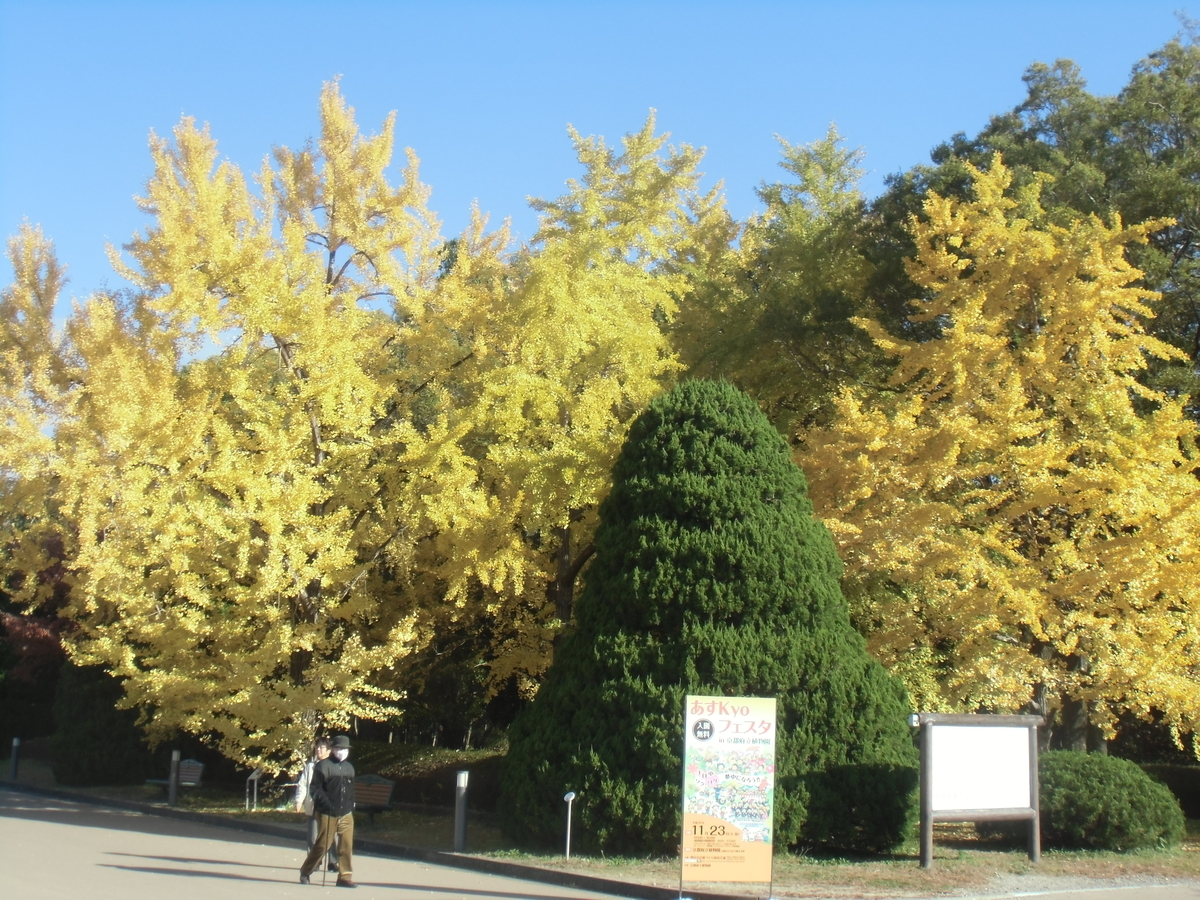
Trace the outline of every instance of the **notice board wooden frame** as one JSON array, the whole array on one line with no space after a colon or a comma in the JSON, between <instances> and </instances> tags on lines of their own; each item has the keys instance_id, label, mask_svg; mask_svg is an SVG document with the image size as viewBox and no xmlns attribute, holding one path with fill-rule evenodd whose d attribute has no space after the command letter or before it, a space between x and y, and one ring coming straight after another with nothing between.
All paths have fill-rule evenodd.
<instances>
[{"instance_id":1,"label":"notice board wooden frame","mask_svg":"<svg viewBox=\"0 0 1200 900\"><path fill-rule=\"evenodd\" d=\"M910 724L919 728L920 762L920 867L931 868L933 861L933 822L1027 821L1029 825L1028 851L1031 861L1040 862L1040 819L1038 761L1038 727L1045 723L1043 717L1032 715L1012 715L917 713L910 718ZM1028 730L1030 806L1026 807L938 810L933 810L934 760L932 730L933 726L1022 727Z\"/></svg>"}]
</instances>

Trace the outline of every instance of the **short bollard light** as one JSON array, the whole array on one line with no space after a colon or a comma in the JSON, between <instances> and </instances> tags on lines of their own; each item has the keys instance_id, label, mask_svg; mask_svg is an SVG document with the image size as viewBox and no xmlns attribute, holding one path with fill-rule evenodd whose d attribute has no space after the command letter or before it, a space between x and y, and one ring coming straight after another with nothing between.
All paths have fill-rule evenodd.
<instances>
[{"instance_id":1,"label":"short bollard light","mask_svg":"<svg viewBox=\"0 0 1200 900\"><path fill-rule=\"evenodd\" d=\"M569 791L563 798L568 807L567 812L566 844L565 849L565 854L566 860L570 858L571 821L572 805L573 801L576 797L575 792Z\"/></svg>"},{"instance_id":2,"label":"short bollard light","mask_svg":"<svg viewBox=\"0 0 1200 900\"><path fill-rule=\"evenodd\" d=\"M168 793L168 805L173 807L177 804L177 800L179 784L180 750L172 750L169 774Z\"/></svg>"},{"instance_id":3,"label":"short bollard light","mask_svg":"<svg viewBox=\"0 0 1200 900\"><path fill-rule=\"evenodd\" d=\"M469 770L461 770L457 772L455 800L454 853L466 853L467 805L467 794Z\"/></svg>"}]
</instances>

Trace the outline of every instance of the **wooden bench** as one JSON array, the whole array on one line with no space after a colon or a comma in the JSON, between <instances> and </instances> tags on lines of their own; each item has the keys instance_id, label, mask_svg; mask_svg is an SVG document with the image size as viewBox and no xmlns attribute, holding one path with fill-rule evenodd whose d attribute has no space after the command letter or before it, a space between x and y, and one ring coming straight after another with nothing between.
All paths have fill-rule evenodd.
<instances>
[{"instance_id":1,"label":"wooden bench","mask_svg":"<svg viewBox=\"0 0 1200 900\"><path fill-rule=\"evenodd\" d=\"M185 759L180 761L178 771L178 787L195 787L201 784L204 767L204 763L193 759ZM145 783L161 786L165 792L169 791L170 781L169 779L147 779Z\"/></svg>"},{"instance_id":2,"label":"wooden bench","mask_svg":"<svg viewBox=\"0 0 1200 900\"><path fill-rule=\"evenodd\" d=\"M373 826L375 812L389 811L393 808L392 799L392 793L396 782L375 775L368 774L355 777L354 786L354 804L356 811L368 812L369 823Z\"/></svg>"}]
</instances>

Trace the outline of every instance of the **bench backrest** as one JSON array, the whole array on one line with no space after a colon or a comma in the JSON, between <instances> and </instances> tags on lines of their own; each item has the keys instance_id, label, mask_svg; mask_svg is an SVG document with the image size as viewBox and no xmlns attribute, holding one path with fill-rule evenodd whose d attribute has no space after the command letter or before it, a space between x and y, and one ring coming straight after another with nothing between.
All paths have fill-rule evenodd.
<instances>
[{"instance_id":1,"label":"bench backrest","mask_svg":"<svg viewBox=\"0 0 1200 900\"><path fill-rule=\"evenodd\" d=\"M204 763L193 759L180 760L179 767L179 783L184 784L199 784L202 778L204 767Z\"/></svg>"},{"instance_id":2,"label":"bench backrest","mask_svg":"<svg viewBox=\"0 0 1200 900\"><path fill-rule=\"evenodd\" d=\"M354 785L355 807L388 807L395 782L375 775L364 775L356 777Z\"/></svg>"}]
</instances>

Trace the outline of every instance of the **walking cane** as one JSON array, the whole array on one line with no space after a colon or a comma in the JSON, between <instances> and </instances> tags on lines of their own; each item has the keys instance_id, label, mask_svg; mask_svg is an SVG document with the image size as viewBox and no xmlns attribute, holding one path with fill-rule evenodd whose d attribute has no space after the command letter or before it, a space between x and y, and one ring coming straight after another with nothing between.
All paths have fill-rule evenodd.
<instances>
[{"instance_id":1,"label":"walking cane","mask_svg":"<svg viewBox=\"0 0 1200 900\"><path fill-rule=\"evenodd\" d=\"M322 853L322 887L326 887L326 879L328 868L329 845L326 845ZM322 824L327 826L327 822Z\"/></svg>"}]
</instances>

